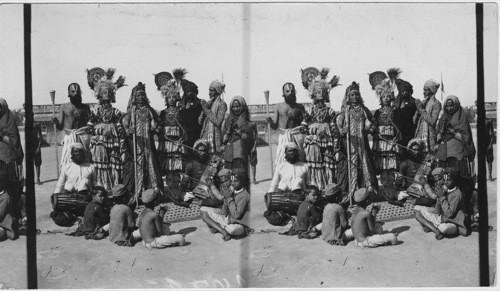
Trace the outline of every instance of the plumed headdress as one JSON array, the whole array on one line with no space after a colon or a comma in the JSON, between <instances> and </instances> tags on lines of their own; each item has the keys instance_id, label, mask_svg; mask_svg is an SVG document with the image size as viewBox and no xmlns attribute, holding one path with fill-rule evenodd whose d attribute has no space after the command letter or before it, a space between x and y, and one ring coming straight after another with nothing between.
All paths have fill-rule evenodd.
<instances>
[{"instance_id":1,"label":"plumed headdress","mask_svg":"<svg viewBox=\"0 0 500 291\"><path fill-rule=\"evenodd\" d=\"M168 72L161 72L155 75L155 84L157 85L157 89L161 91L163 99L173 94L177 94L181 95L182 87L181 85L185 75L187 74L187 70L183 68L178 68L173 70L172 75Z\"/></svg>"},{"instance_id":2,"label":"plumed headdress","mask_svg":"<svg viewBox=\"0 0 500 291\"><path fill-rule=\"evenodd\" d=\"M329 102L329 93L331 89L341 84L338 84L339 81L339 77L335 75L330 81L326 81L327 75L328 77L329 69L327 68L323 68L318 76L315 77L315 78L308 87L309 94L311 98L313 97L314 93L317 89L322 89L324 93L324 97L326 102Z\"/></svg>"},{"instance_id":3,"label":"plumed headdress","mask_svg":"<svg viewBox=\"0 0 500 291\"><path fill-rule=\"evenodd\" d=\"M352 91L356 91L360 92L360 85L354 81L346 88L344 99L341 106L342 110L345 108L346 104L348 104L349 100L349 95ZM364 103L363 99L360 96L360 103Z\"/></svg>"},{"instance_id":4,"label":"plumed headdress","mask_svg":"<svg viewBox=\"0 0 500 291\"><path fill-rule=\"evenodd\" d=\"M103 93L107 93L107 95L112 103L116 102L115 96L116 90L124 86L126 86L125 81L125 77L119 76L116 82L113 82L114 72L117 70L113 68L109 68L101 78L98 82L95 83L94 88L94 94L96 98L100 101Z\"/></svg>"}]
</instances>

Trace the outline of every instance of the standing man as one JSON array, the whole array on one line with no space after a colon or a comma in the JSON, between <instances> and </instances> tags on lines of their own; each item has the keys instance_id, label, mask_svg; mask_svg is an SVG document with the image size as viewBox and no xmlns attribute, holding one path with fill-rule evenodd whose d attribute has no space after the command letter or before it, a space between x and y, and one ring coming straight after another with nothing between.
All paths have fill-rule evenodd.
<instances>
[{"instance_id":1,"label":"standing man","mask_svg":"<svg viewBox=\"0 0 500 291\"><path fill-rule=\"evenodd\" d=\"M70 98L70 102L61 105L58 118L53 118L53 123L55 123L58 130L65 130L65 135L63 141L63 148L60 166L61 168L66 164L71 162L71 144L77 142L83 143L86 153L86 157L89 162L90 160L90 136L86 131L86 126L89 120L90 114L90 107L86 104L82 103L81 89L79 84L75 83L71 83L68 87L68 97Z\"/></svg>"},{"instance_id":2,"label":"standing man","mask_svg":"<svg viewBox=\"0 0 500 291\"><path fill-rule=\"evenodd\" d=\"M34 121L33 123L33 127L34 135L32 136L33 142L32 144L36 145L35 148L31 149L33 153L35 169L36 169L36 177L37 181L35 182L39 185L40 185L44 184L40 181L40 167L42 163L41 153L41 149L42 135L40 124L38 122ZM23 102L23 109L25 109L25 105Z\"/></svg>"},{"instance_id":3,"label":"standing man","mask_svg":"<svg viewBox=\"0 0 500 291\"><path fill-rule=\"evenodd\" d=\"M202 125L201 138L207 140L210 144L210 154L218 152L222 144L222 126L227 109L227 104L220 98L225 89L225 84L217 80L213 80L209 87L209 95L210 99L207 103L205 100L200 100L202 109L202 111L198 119L200 125Z\"/></svg>"},{"instance_id":4,"label":"standing man","mask_svg":"<svg viewBox=\"0 0 500 291\"><path fill-rule=\"evenodd\" d=\"M436 126L442 106L441 102L436 99L435 95L440 86L440 84L433 80L429 80L425 82L423 91L424 97L424 101L420 101L419 99L415 99L417 110L413 118L414 123L418 125L416 131L415 138L422 141L424 146L422 150L423 153L427 153L432 150L436 143L437 135Z\"/></svg>"},{"instance_id":5,"label":"standing man","mask_svg":"<svg viewBox=\"0 0 500 291\"><path fill-rule=\"evenodd\" d=\"M302 151L303 145L296 142L295 135L291 132L294 127L288 123L289 116L296 112L300 112L300 116L299 119L302 119L305 114L305 109L303 105L296 102L296 93L295 86L291 83L288 82L283 85L282 89L284 102L277 104L274 114L274 118L268 117L267 120L273 130L281 129L283 130L287 129L288 130L280 133L278 141L277 153L275 161L275 166L276 166L285 161L285 152L284 145L289 142L295 142ZM301 132L297 131L295 132L298 134Z\"/></svg>"},{"instance_id":6,"label":"standing man","mask_svg":"<svg viewBox=\"0 0 500 291\"><path fill-rule=\"evenodd\" d=\"M196 84L187 80L182 79L181 84L182 89L184 93L182 97L181 104L181 108L178 114L178 118L180 125L186 134L183 138L184 144L192 148L194 144L200 137L202 126L199 124L198 119L200 115L203 110L198 97L198 88ZM190 156L192 159L192 154L187 156L190 161Z\"/></svg>"}]
</instances>

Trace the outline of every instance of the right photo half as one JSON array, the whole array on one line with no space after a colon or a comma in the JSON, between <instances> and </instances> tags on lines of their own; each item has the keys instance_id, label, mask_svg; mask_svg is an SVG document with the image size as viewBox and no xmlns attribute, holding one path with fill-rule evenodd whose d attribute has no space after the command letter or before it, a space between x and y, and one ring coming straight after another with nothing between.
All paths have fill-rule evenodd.
<instances>
[{"instance_id":1,"label":"right photo half","mask_svg":"<svg viewBox=\"0 0 500 291\"><path fill-rule=\"evenodd\" d=\"M248 28L244 30L244 44L248 44L248 109L257 131L255 149L250 157L251 196L249 225L253 232L242 244L242 269L247 287L346 287L477 287L486 283L496 285L497 190L496 175L496 110L498 69L497 8L496 4L483 4L480 13L475 3L348 3L283 4L260 3L245 5ZM483 88L486 118L478 119L478 88ZM479 187L480 174L478 159L486 159L486 189ZM487 131L478 143L478 126L483 123ZM486 241L480 229L480 221L487 222ZM479 53L484 59L484 72L479 71ZM480 247L489 251L480 262ZM487 203L488 213L479 211ZM477 79L483 73L484 83Z\"/></svg>"}]
</instances>

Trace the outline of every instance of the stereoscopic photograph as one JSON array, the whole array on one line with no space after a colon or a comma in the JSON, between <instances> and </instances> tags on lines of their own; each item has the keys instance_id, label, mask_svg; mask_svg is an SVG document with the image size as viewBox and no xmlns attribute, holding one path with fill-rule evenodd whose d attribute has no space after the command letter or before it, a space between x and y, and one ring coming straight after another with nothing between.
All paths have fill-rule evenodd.
<instances>
[{"instance_id":1,"label":"stereoscopic photograph","mask_svg":"<svg viewBox=\"0 0 500 291\"><path fill-rule=\"evenodd\" d=\"M498 9L497 3L454 2L361 3L245 3L199 2L195 3L41 3L0 5L0 67L2 90L0 106L0 289L32 289L300 288L463 287L496 286L497 188Z\"/></svg>"}]
</instances>

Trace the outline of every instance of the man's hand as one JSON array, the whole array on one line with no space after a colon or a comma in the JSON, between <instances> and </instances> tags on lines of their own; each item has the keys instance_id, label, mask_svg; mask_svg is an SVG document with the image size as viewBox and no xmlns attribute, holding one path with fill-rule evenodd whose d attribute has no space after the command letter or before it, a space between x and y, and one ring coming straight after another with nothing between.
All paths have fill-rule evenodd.
<instances>
[{"instance_id":1,"label":"man's hand","mask_svg":"<svg viewBox=\"0 0 500 291\"><path fill-rule=\"evenodd\" d=\"M160 217L164 217L165 213L166 215L167 207L165 206L160 206L159 211L159 213Z\"/></svg>"},{"instance_id":2,"label":"man's hand","mask_svg":"<svg viewBox=\"0 0 500 291\"><path fill-rule=\"evenodd\" d=\"M267 117L266 120L267 123L269 124L273 124L273 121L271 117Z\"/></svg>"},{"instance_id":3,"label":"man's hand","mask_svg":"<svg viewBox=\"0 0 500 291\"><path fill-rule=\"evenodd\" d=\"M210 187L214 185L212 178L206 178L205 181L208 187Z\"/></svg>"},{"instance_id":4,"label":"man's hand","mask_svg":"<svg viewBox=\"0 0 500 291\"><path fill-rule=\"evenodd\" d=\"M8 144L10 143L10 140L8 136L4 135L3 137L2 135L2 141Z\"/></svg>"},{"instance_id":5,"label":"man's hand","mask_svg":"<svg viewBox=\"0 0 500 291\"><path fill-rule=\"evenodd\" d=\"M128 135L132 135L135 131L135 127L134 126L130 126L127 130L128 131L126 131Z\"/></svg>"},{"instance_id":6,"label":"man's hand","mask_svg":"<svg viewBox=\"0 0 500 291\"><path fill-rule=\"evenodd\" d=\"M209 106L207 102L205 100L201 99L200 102L201 106L204 111L210 110Z\"/></svg>"},{"instance_id":7,"label":"man's hand","mask_svg":"<svg viewBox=\"0 0 500 291\"><path fill-rule=\"evenodd\" d=\"M58 125L59 123L57 118L55 117L53 118L52 119L52 123Z\"/></svg>"}]
</instances>

